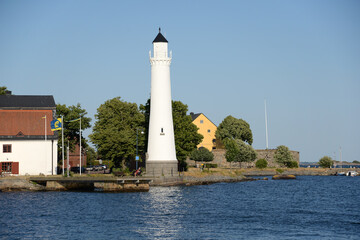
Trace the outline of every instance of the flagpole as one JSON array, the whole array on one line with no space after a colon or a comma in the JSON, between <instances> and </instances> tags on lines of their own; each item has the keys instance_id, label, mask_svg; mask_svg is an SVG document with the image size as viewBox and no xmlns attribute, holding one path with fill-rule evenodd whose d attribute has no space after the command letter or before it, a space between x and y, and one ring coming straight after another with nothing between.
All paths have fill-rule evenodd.
<instances>
[{"instance_id":1,"label":"flagpole","mask_svg":"<svg viewBox=\"0 0 360 240\"><path fill-rule=\"evenodd\" d=\"M81 176L81 172L82 168L81 170L82 165L82 161L81 156L82 155L81 152L81 115L80 117L80 174Z\"/></svg>"},{"instance_id":2,"label":"flagpole","mask_svg":"<svg viewBox=\"0 0 360 240\"><path fill-rule=\"evenodd\" d=\"M266 134L266 149L268 149L268 131L267 118L267 114L266 103L266 99L264 100L265 110L265 120Z\"/></svg>"},{"instance_id":3,"label":"flagpole","mask_svg":"<svg viewBox=\"0 0 360 240\"><path fill-rule=\"evenodd\" d=\"M61 124L62 130L62 162L63 164L62 169L62 173L64 177L64 132L63 128L64 130L63 126L64 122L63 120L63 116L61 116L61 122L62 126Z\"/></svg>"}]
</instances>

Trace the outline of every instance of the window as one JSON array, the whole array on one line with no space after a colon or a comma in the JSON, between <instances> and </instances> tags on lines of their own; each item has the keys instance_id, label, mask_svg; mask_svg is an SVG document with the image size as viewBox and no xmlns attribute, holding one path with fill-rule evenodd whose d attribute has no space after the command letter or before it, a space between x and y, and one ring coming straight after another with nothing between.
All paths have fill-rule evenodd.
<instances>
[{"instance_id":1,"label":"window","mask_svg":"<svg viewBox=\"0 0 360 240\"><path fill-rule=\"evenodd\" d=\"M11 173L12 171L12 162L2 162L1 166L2 172Z\"/></svg>"},{"instance_id":2,"label":"window","mask_svg":"<svg viewBox=\"0 0 360 240\"><path fill-rule=\"evenodd\" d=\"M200 120L200 123L203 124L203 120Z\"/></svg>"},{"instance_id":3,"label":"window","mask_svg":"<svg viewBox=\"0 0 360 240\"><path fill-rule=\"evenodd\" d=\"M3 153L11 153L12 152L12 148L10 147L13 145L9 144L4 144L3 147Z\"/></svg>"},{"instance_id":4,"label":"window","mask_svg":"<svg viewBox=\"0 0 360 240\"><path fill-rule=\"evenodd\" d=\"M207 131L209 134L211 132L209 128Z\"/></svg>"}]
</instances>

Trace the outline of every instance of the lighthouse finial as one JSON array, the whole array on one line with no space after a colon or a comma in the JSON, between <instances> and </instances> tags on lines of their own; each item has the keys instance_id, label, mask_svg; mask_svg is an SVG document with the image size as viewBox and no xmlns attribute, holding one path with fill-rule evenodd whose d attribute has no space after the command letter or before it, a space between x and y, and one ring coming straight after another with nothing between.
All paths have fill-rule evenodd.
<instances>
[{"instance_id":1,"label":"lighthouse finial","mask_svg":"<svg viewBox=\"0 0 360 240\"><path fill-rule=\"evenodd\" d=\"M159 26L159 33L161 33L161 28Z\"/></svg>"}]
</instances>

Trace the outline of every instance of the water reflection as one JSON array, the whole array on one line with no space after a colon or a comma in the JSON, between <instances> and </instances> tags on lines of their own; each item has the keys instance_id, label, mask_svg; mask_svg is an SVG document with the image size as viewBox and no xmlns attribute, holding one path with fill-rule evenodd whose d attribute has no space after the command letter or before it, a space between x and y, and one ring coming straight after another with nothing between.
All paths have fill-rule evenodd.
<instances>
[{"instance_id":1,"label":"water reflection","mask_svg":"<svg viewBox=\"0 0 360 240\"><path fill-rule=\"evenodd\" d=\"M166 238L171 236L171 238L176 238L180 236L179 231L183 230L182 220L186 211L183 200L183 192L181 187L154 187L145 195L141 195L141 198L147 205L142 214L142 216L147 216L144 222L144 226L138 228L136 231L149 238Z\"/></svg>"}]
</instances>

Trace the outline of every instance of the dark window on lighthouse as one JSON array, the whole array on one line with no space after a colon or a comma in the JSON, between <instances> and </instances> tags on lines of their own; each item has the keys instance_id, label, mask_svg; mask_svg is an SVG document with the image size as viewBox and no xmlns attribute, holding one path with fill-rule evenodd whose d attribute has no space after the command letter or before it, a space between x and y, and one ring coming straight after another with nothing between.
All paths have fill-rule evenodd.
<instances>
[{"instance_id":1,"label":"dark window on lighthouse","mask_svg":"<svg viewBox=\"0 0 360 240\"><path fill-rule=\"evenodd\" d=\"M165 135L164 130L163 132L163 128L161 128L161 132L160 135Z\"/></svg>"}]
</instances>

